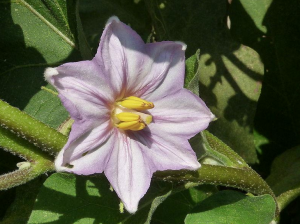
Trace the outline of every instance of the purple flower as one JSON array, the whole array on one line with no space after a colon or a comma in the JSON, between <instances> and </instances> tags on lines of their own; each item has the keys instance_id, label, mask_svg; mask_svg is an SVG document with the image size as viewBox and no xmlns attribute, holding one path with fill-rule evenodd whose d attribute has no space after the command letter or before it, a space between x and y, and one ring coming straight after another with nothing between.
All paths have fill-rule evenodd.
<instances>
[{"instance_id":1,"label":"purple flower","mask_svg":"<svg viewBox=\"0 0 300 224\"><path fill-rule=\"evenodd\" d=\"M109 181L129 212L134 213L137 209L139 201L148 190L153 172L160 170L177 170L181 169L196 170L200 165L188 141L193 136L206 128L214 116L201 99L189 91L183 88L185 68L185 54L186 45L182 43L169 41L145 44L138 34L115 17L111 17L108 21L104 30L96 56L90 61L84 61L64 64L55 68L47 68L45 72L45 78L58 90L60 99L74 120L71 132L67 143L58 155L55 162L57 171L63 171L83 175L87 175L104 172Z\"/></svg>"}]
</instances>

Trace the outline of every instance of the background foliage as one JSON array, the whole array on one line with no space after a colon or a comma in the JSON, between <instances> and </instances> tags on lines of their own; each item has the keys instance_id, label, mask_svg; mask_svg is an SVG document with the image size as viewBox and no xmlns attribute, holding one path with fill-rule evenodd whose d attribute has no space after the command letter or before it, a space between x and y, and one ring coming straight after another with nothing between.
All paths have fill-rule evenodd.
<instances>
[{"instance_id":1,"label":"background foliage","mask_svg":"<svg viewBox=\"0 0 300 224\"><path fill-rule=\"evenodd\" d=\"M53 128L58 128L69 116L54 93L40 88L44 86L53 90L44 80L43 72L46 67L58 65L67 62L91 59L95 53L106 21L111 15L116 15L125 23L130 25L147 42L169 40L179 40L185 42L188 47L186 53L187 62L185 86L200 96L219 119L210 125L208 130L224 142L203 146L203 135L190 140L200 159L207 163L211 162L206 158L213 158L218 165L237 167L233 157L223 156L223 151L213 151L224 143L235 151L265 179L285 208L280 215L281 223L300 223L300 200L295 197L300 194L299 144L300 138L299 70L300 32L299 17L300 3L296 0L232 0L194 0L188 1L172 0L87 0L83 1L69 0L13 0L0 2L1 31L0 36L0 98ZM6 191L0 191L0 223L92 223L207 223L211 219L215 223L241 223L239 220L248 220L244 223L270 223L274 217L275 207L274 201L270 195L254 196L231 190L221 191L225 188L211 185L189 185L179 181L171 183L163 181L158 177L153 180L150 190L140 203L140 210L134 215L119 212L119 201L115 193L110 191L108 182L103 176L89 177L81 177L68 174L53 174L49 173L23 185ZM1 149L0 154L0 171L3 175L16 169L16 164L25 160ZM4 132L0 132L0 143L4 138Z\"/></svg>"}]
</instances>

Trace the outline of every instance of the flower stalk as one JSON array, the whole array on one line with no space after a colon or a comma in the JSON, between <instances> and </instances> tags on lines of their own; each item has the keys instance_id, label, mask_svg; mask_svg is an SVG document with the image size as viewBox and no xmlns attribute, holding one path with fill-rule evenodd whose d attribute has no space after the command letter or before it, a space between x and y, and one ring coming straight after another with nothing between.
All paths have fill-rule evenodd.
<instances>
[{"instance_id":1,"label":"flower stalk","mask_svg":"<svg viewBox=\"0 0 300 224\"><path fill-rule=\"evenodd\" d=\"M283 193L277 197L277 199L279 210L280 212L288 205L294 200L298 197L300 196L300 187L298 187L291 190L289 190Z\"/></svg>"},{"instance_id":2,"label":"flower stalk","mask_svg":"<svg viewBox=\"0 0 300 224\"><path fill-rule=\"evenodd\" d=\"M26 159L28 162L21 163L24 165L19 166L19 169L13 172L0 176L0 190L5 190L25 183L29 181L46 172L53 171L54 167L51 157L32 144L21 138L15 135L9 131L5 129L0 127L0 146L5 149Z\"/></svg>"},{"instance_id":3,"label":"flower stalk","mask_svg":"<svg viewBox=\"0 0 300 224\"><path fill-rule=\"evenodd\" d=\"M240 189L256 195L270 194L274 199L276 203L277 211L278 215L278 208L277 201L275 195L272 190L269 186L255 171L250 168L235 168L222 166L212 165L207 165L203 164L201 168L196 171L189 171L185 170L179 171L160 171L155 173L154 177L161 180L168 181L181 181L197 183L202 184L207 184L218 185Z\"/></svg>"},{"instance_id":4,"label":"flower stalk","mask_svg":"<svg viewBox=\"0 0 300 224\"><path fill-rule=\"evenodd\" d=\"M33 118L27 114L12 106L11 106L5 102L0 100L0 126L9 130L19 136L20 136L30 142L42 149L51 153L51 154L55 154L60 151L67 141L67 137L65 136L41 122Z\"/></svg>"}]
</instances>

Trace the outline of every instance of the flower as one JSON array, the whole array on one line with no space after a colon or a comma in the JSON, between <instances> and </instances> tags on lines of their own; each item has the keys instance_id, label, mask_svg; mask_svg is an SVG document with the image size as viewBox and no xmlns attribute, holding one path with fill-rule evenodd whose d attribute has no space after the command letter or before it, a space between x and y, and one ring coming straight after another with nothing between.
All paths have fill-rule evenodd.
<instances>
[{"instance_id":1,"label":"flower","mask_svg":"<svg viewBox=\"0 0 300 224\"><path fill-rule=\"evenodd\" d=\"M201 99L189 91L183 88L185 68L185 54L186 45L180 42L173 42L169 41L145 44L138 34L116 17L112 17L108 21L101 38L99 47L95 56L91 61L83 61L72 63L67 63L55 68L47 68L45 72L45 79L58 90L60 99L74 121L68 141L55 160L56 171L63 171L83 175L87 175L104 172L109 181L123 203L128 212L133 213L137 210L139 201L149 188L152 175L157 170L177 170L181 169L196 170L200 165L188 141L193 136L206 128L214 116Z\"/></svg>"}]
</instances>

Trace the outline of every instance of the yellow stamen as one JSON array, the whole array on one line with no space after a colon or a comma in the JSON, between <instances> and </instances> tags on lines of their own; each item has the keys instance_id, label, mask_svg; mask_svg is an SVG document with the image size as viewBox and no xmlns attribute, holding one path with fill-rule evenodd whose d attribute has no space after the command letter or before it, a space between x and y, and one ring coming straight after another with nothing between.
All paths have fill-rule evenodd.
<instances>
[{"instance_id":1,"label":"yellow stamen","mask_svg":"<svg viewBox=\"0 0 300 224\"><path fill-rule=\"evenodd\" d=\"M139 98L137 97L131 96L126 98L121 101L118 102L118 104L126 108L137 110L145 110L152 109L154 106L154 104L145 100Z\"/></svg>"},{"instance_id":2,"label":"yellow stamen","mask_svg":"<svg viewBox=\"0 0 300 224\"><path fill-rule=\"evenodd\" d=\"M140 120L140 116L137 114L132 113L128 112L123 112L116 115L116 117L121 121L136 121Z\"/></svg>"},{"instance_id":3,"label":"yellow stamen","mask_svg":"<svg viewBox=\"0 0 300 224\"><path fill-rule=\"evenodd\" d=\"M139 121L129 121L127 122L122 122L116 125L118 128L125 130L129 130L133 127L139 126L137 125L141 122Z\"/></svg>"},{"instance_id":4,"label":"yellow stamen","mask_svg":"<svg viewBox=\"0 0 300 224\"><path fill-rule=\"evenodd\" d=\"M130 130L134 131L138 131L143 129L147 126L143 123L140 123L136 125L131 127Z\"/></svg>"},{"instance_id":5,"label":"yellow stamen","mask_svg":"<svg viewBox=\"0 0 300 224\"><path fill-rule=\"evenodd\" d=\"M129 130L136 131L144 129L146 126L143 122L139 121L129 121L127 122L122 122L116 125L119 129L125 130Z\"/></svg>"},{"instance_id":6,"label":"yellow stamen","mask_svg":"<svg viewBox=\"0 0 300 224\"><path fill-rule=\"evenodd\" d=\"M124 130L138 131L143 129L152 122L152 117L150 114L141 112L139 111L151 109L154 107L154 104L145 100L132 96L130 96L128 97L116 102L114 109L112 111L112 121L116 127L120 129L126 131Z\"/></svg>"}]
</instances>

